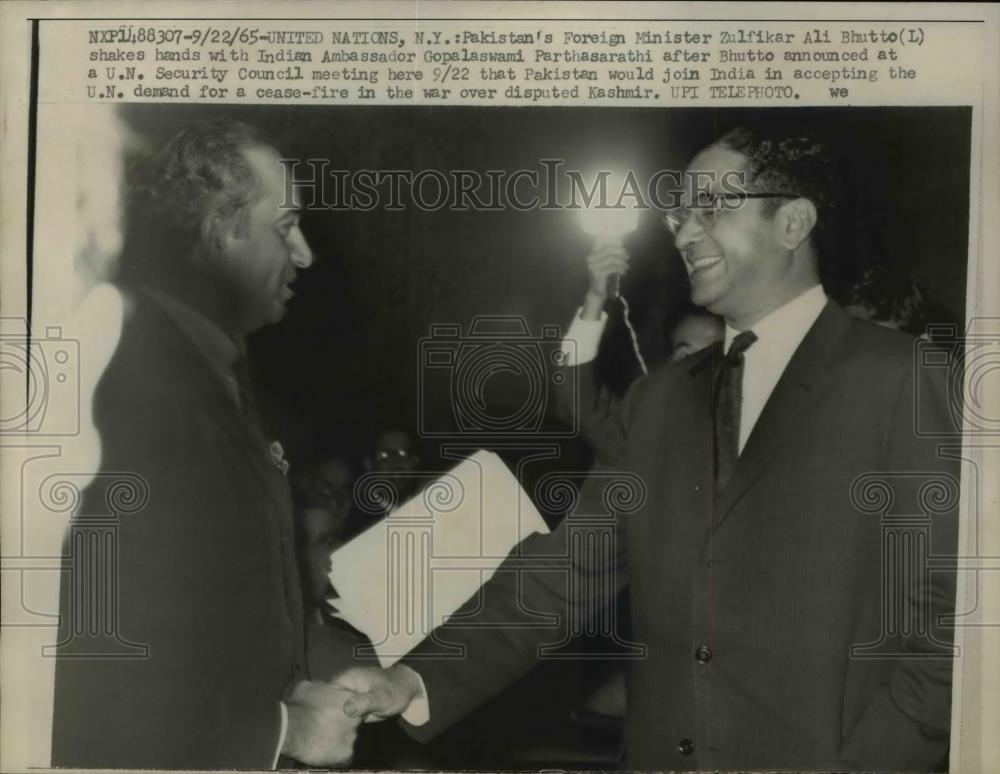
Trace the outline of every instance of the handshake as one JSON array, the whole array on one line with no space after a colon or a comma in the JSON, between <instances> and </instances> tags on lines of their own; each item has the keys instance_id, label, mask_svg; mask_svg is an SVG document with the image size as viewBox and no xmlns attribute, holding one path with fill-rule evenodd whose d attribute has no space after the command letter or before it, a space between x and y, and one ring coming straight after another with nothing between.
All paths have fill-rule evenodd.
<instances>
[{"instance_id":1,"label":"handshake","mask_svg":"<svg viewBox=\"0 0 1000 774\"><path fill-rule=\"evenodd\" d=\"M311 766L329 766L346 765L352 758L357 726L362 722L371 722L398 715L406 711L412 701L423 695L423 684L416 672L404 665L398 664L386 669L374 667L355 667L338 674L328 683L305 681L297 683L287 703L287 726L281 753Z\"/></svg>"}]
</instances>

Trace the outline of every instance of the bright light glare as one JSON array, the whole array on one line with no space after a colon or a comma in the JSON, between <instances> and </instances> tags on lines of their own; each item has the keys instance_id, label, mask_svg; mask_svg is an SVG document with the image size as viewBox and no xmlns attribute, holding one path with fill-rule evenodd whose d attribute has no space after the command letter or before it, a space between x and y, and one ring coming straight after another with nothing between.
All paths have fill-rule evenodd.
<instances>
[{"instance_id":1,"label":"bright light glare","mask_svg":"<svg viewBox=\"0 0 1000 774\"><path fill-rule=\"evenodd\" d=\"M618 241L637 228L639 221L639 211L632 207L615 208L611 207L594 207L580 210L580 220L583 231L603 242L609 242Z\"/></svg>"},{"instance_id":2,"label":"bright light glare","mask_svg":"<svg viewBox=\"0 0 1000 774\"><path fill-rule=\"evenodd\" d=\"M622 167L606 161L596 168L604 171L596 172L592 179L595 186L600 178L598 192L579 213L581 228L599 242L610 243L619 242L639 226L639 203L632 191L636 185L633 172L626 172L627 167Z\"/></svg>"}]
</instances>

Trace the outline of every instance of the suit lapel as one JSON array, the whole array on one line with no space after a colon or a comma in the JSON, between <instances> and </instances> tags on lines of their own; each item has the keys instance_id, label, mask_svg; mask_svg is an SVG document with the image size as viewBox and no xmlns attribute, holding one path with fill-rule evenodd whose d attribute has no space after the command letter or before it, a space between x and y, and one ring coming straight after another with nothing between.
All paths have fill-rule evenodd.
<instances>
[{"instance_id":1,"label":"suit lapel","mask_svg":"<svg viewBox=\"0 0 1000 774\"><path fill-rule=\"evenodd\" d=\"M685 449L685 473L679 478L676 470L667 471L665 480L678 484L683 492L689 492L691 483L696 482L697 501L706 498L710 506L713 494L714 456L713 417L713 392L714 378L723 357L722 345L720 341L695 356L695 361L689 369L689 377L686 381L687 394L671 394L669 399L683 409L675 412L667 442L671 447Z\"/></svg>"},{"instance_id":2,"label":"suit lapel","mask_svg":"<svg viewBox=\"0 0 1000 774\"><path fill-rule=\"evenodd\" d=\"M833 371L831 361L849 330L850 322L848 315L835 303L829 301L795 352L765 405L734 468L731 479L719 494L716 504L716 529L723 523L737 503L779 453L782 447L793 440L801 440L801 429L809 414L829 389L832 383Z\"/></svg>"},{"instance_id":3,"label":"suit lapel","mask_svg":"<svg viewBox=\"0 0 1000 774\"><path fill-rule=\"evenodd\" d=\"M154 340L160 342L164 350L163 357L185 376L186 387L199 395L191 404L204 407L213 427L223 433L237 454L243 458L256 475L247 476L245 480L259 482L263 494L279 501L281 496L270 482L277 471L268 455L266 442L258 429L254 427L244 418L230 393L220 378L208 365L204 356L177 325L156 303L141 293L135 296L137 314L141 315L145 325L150 326L155 332Z\"/></svg>"}]
</instances>

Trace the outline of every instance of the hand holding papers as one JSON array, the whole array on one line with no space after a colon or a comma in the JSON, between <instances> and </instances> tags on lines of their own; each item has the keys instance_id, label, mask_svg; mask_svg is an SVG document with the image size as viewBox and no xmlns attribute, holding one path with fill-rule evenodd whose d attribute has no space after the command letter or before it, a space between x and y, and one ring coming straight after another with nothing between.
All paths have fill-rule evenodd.
<instances>
[{"instance_id":1,"label":"hand holding papers","mask_svg":"<svg viewBox=\"0 0 1000 774\"><path fill-rule=\"evenodd\" d=\"M330 580L339 597L334 603L339 616L370 638L382 666L389 666L407 653L466 602L494 573L516 544L535 532L548 533L547 526L521 486L497 455L481 450L424 488L421 492L332 555ZM364 497L365 478L359 482L359 494Z\"/></svg>"}]
</instances>

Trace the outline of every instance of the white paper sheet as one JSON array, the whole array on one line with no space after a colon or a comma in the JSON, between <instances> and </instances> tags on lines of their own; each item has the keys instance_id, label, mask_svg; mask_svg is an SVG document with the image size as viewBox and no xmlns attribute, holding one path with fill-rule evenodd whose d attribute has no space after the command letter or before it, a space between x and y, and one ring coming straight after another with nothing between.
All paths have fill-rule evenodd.
<instances>
[{"instance_id":1,"label":"white paper sheet","mask_svg":"<svg viewBox=\"0 0 1000 774\"><path fill-rule=\"evenodd\" d=\"M389 666L411 650L476 592L492 575L517 543L535 532L548 533L548 527L512 473L496 454L481 450L427 486L383 520L332 554L329 578L339 597L331 601L338 615L371 639L382 666Z\"/></svg>"}]
</instances>

